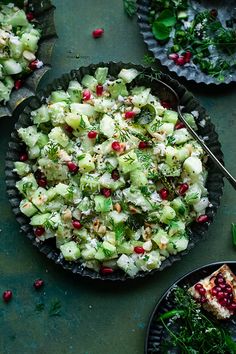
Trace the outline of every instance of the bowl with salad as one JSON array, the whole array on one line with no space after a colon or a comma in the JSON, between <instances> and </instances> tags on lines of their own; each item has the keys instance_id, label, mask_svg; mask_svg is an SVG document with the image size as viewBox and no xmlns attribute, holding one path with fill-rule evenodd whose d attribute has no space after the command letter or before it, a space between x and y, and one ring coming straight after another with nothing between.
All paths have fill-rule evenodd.
<instances>
[{"instance_id":1,"label":"bowl with salad","mask_svg":"<svg viewBox=\"0 0 236 354\"><path fill-rule=\"evenodd\" d=\"M141 32L148 48L159 61L171 71L176 73L179 76L198 83L213 84L218 85L223 83L227 84L236 80L236 9L234 0L230 0L226 2L219 1L177 0L138 0L138 20Z\"/></svg>"},{"instance_id":2,"label":"bowl with salad","mask_svg":"<svg viewBox=\"0 0 236 354\"><path fill-rule=\"evenodd\" d=\"M50 61L52 49L55 42L56 36L53 17L54 7L49 0L44 0L40 2L30 0L27 2L20 0L11 1L0 1L0 117L11 115L15 108L23 102L27 98L34 95L39 82L42 77L50 68Z\"/></svg>"},{"instance_id":3,"label":"bowl with salad","mask_svg":"<svg viewBox=\"0 0 236 354\"><path fill-rule=\"evenodd\" d=\"M63 76L30 101L20 116L10 140L6 163L6 179L8 195L16 217L27 235L40 250L59 264L75 273L94 278L117 280L144 276L169 266L192 248L204 235L219 205L223 184L222 175L208 159L202 149L178 119L178 114L173 108L170 94L164 85L169 85L178 93L182 110L189 123L203 137L208 140L208 145L221 160L222 155L216 132L206 112L185 88L167 75L139 65L109 62L83 67Z\"/></svg>"}]
</instances>

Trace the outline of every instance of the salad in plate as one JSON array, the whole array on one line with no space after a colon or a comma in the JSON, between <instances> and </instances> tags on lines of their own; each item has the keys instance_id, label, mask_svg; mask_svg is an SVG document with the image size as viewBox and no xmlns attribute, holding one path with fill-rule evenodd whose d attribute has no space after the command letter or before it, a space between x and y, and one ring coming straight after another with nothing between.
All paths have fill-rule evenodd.
<instances>
[{"instance_id":1,"label":"salad in plate","mask_svg":"<svg viewBox=\"0 0 236 354\"><path fill-rule=\"evenodd\" d=\"M0 2L0 103L5 103L9 100L11 92L13 88L18 89L20 88L22 84L21 77L35 69L40 68L43 64L42 62L36 59L36 54L41 33L40 29L36 28L33 22L30 22L33 18L31 13L26 14L24 10L19 8L12 3L4 4Z\"/></svg>"},{"instance_id":2,"label":"salad in plate","mask_svg":"<svg viewBox=\"0 0 236 354\"><path fill-rule=\"evenodd\" d=\"M49 238L54 238L64 260L82 263L84 267L88 267L102 274L108 274L120 269L133 278L138 272L149 272L160 267L163 260L186 249L189 241L187 227L193 220L201 223L208 222L208 216L204 213L209 204L205 184L207 176L206 164L207 159L202 149L178 119L178 115L170 106L168 102L161 101L149 87L138 85L139 72L135 69L122 69L116 77L109 76L108 67L98 67L93 75L85 75L81 81L71 80L66 90L59 89L52 92L39 108L31 112L32 125L18 128L18 135L22 142L22 149L14 170L19 176L16 186L22 198L20 205L21 212L30 218L30 223L33 227L36 241L43 242ZM185 113L185 117L195 130L197 128L194 117L198 112Z\"/></svg>"}]
</instances>

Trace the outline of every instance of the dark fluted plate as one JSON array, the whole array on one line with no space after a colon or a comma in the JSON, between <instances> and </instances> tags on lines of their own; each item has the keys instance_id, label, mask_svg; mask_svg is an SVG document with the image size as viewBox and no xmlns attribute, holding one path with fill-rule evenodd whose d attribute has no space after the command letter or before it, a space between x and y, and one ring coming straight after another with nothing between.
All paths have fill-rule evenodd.
<instances>
[{"instance_id":1,"label":"dark fluted plate","mask_svg":"<svg viewBox=\"0 0 236 354\"><path fill-rule=\"evenodd\" d=\"M36 55L38 59L45 64L40 68L27 75L23 78L24 82L23 86L18 90L13 89L10 96L10 100L4 105L0 103L0 118L7 116L11 116L15 109L27 99L32 96L34 96L39 83L44 74L51 68L51 64L50 66L52 52L55 42L57 38L56 31L54 23L54 14L55 6L53 6L50 0L29 0L29 8L33 13L35 17L36 22L36 26L40 28L42 31Z\"/></svg>"},{"instance_id":2,"label":"dark fluted plate","mask_svg":"<svg viewBox=\"0 0 236 354\"><path fill-rule=\"evenodd\" d=\"M161 45L159 45L152 32L151 27L149 21L149 14L150 0L137 0L138 8L137 14L138 16L138 22L140 29L140 31L148 48L153 54L156 59L159 60L162 65L168 68L169 71L174 72L180 77L184 77L185 79L199 83L219 85L222 84L228 84L232 82L236 82L236 71L230 73L226 76L224 81L220 81L213 77L202 72L199 67L193 64L189 64L182 66L176 65L173 61L168 58L168 49L170 45L168 43ZM228 0L227 2L218 0L202 0L202 2L195 0L189 0L193 8L197 11L201 11L204 9L208 9L217 8L219 15L218 15L223 24L225 24L225 21L230 18L234 10L236 14L236 4L235 0Z\"/></svg>"},{"instance_id":3,"label":"dark fluted plate","mask_svg":"<svg viewBox=\"0 0 236 354\"><path fill-rule=\"evenodd\" d=\"M29 219L22 214L19 209L20 197L15 185L18 176L13 172L14 161L18 160L21 146L16 130L21 127L25 127L31 124L30 117L31 111L39 108L51 91L59 89L66 89L70 80L77 79L80 81L85 74L93 74L97 67L104 66L109 67L109 74L116 77L121 68L135 68L141 72L145 72L145 78L136 79L137 84L150 86L155 94L156 91L162 100L168 100L168 92L161 87L159 83L151 80L156 73L153 69L129 63L128 64L111 62L94 64L74 70L58 79L53 81L45 90L40 93L28 103L15 126L15 130L12 132L6 159L6 179L7 191L12 209L21 228L36 247L49 258L64 268L81 275L95 279L124 280L130 277L121 271L117 271L112 274L104 276L94 271L84 267L78 262L70 262L66 261L61 257L60 252L55 245L55 241L51 239L43 243L36 242L32 227L29 224ZM209 217L209 223L202 224L192 223L189 229L190 241L187 249L179 254L171 256L163 262L158 271L170 266L174 262L181 259L183 255L187 254L194 245L203 238L220 204L220 200L223 190L223 175L218 171L213 163L208 161L209 175L207 181L207 186L209 193L209 197L212 207L207 209L207 214ZM159 74L159 79L163 82L168 84L178 93L180 100L180 104L185 107L185 112L190 112L195 110L199 111L199 117L196 119L199 126L199 134L208 138L208 145L217 157L221 160L223 156L217 133L206 112L200 105L190 92L184 87L167 75L163 74ZM153 274L156 270L149 272L139 272L136 277L143 277L149 274Z\"/></svg>"},{"instance_id":4,"label":"dark fluted plate","mask_svg":"<svg viewBox=\"0 0 236 354\"><path fill-rule=\"evenodd\" d=\"M155 307L150 317L147 332L145 346L145 354L152 354L161 353L161 345L164 338L166 338L166 332L161 322L156 320L160 317L159 316L168 311L172 310L175 307L171 298L171 293L174 287L178 286L181 287L187 286L191 286L198 282L199 280L204 278L219 268L224 264L228 265L235 274L236 272L236 262L232 261L226 261L224 262L218 262L209 264L196 269L185 275L176 281L164 294L158 302ZM232 333L234 340L236 340L236 320L235 315L228 320L224 320L224 324L229 328ZM180 353L173 349L170 353L175 354Z\"/></svg>"}]
</instances>

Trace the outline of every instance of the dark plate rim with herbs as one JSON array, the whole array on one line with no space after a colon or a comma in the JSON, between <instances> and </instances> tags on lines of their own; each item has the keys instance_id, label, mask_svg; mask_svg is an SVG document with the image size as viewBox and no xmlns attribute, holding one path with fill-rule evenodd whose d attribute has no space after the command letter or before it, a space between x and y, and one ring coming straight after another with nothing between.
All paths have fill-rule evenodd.
<instances>
[{"instance_id":1,"label":"dark plate rim with herbs","mask_svg":"<svg viewBox=\"0 0 236 354\"><path fill-rule=\"evenodd\" d=\"M152 52L154 56L163 66L167 67L169 71L176 73L180 77L182 77L189 81L191 81L208 85L213 84L215 85L228 84L232 82L236 82L236 70L232 71L232 72L225 76L223 80L220 80L201 71L197 65L190 64L180 65L176 65L174 60L168 57L168 50L170 45L164 41L159 45L157 40L154 36L152 30L149 20L150 16L150 8L151 0L137 0L138 10L137 8L138 22L140 28L140 32L150 52ZM223 16L231 13L230 9L233 11L236 7L233 7L233 1L230 0L226 5L220 2L216 2L215 6L220 5L221 9L221 18L225 18ZM214 2L210 2L207 9L210 10L210 6L214 6ZM192 1L196 4L198 4L197 0ZM235 17L236 15L236 9L235 11ZM236 24L233 25L236 27ZM187 1L191 2L190 0Z\"/></svg>"},{"instance_id":2,"label":"dark plate rim with herbs","mask_svg":"<svg viewBox=\"0 0 236 354\"><path fill-rule=\"evenodd\" d=\"M26 102L27 99L35 95L38 86L40 81L44 75L51 67L50 63L51 61L52 52L57 36L54 21L54 16L55 6L51 4L51 0L44 0L40 1L34 0L29 0L27 8L33 13L35 20L35 25L39 27L42 31L38 46L37 54L37 59L43 62L43 66L40 68L23 77L23 84L21 88L17 90L13 88L10 96L10 100L5 105L0 102L0 118L11 116L16 109L21 105Z\"/></svg>"},{"instance_id":3,"label":"dark plate rim with herbs","mask_svg":"<svg viewBox=\"0 0 236 354\"><path fill-rule=\"evenodd\" d=\"M111 76L116 76L122 68L134 68L144 73L145 77L137 82L152 88L153 92L159 83L154 81L157 74L153 69L130 63L117 63L113 62L103 63L94 64L72 71L68 74L64 74L61 78L55 80L44 90L31 100L24 109L19 118L12 133L6 158L6 181L7 191L12 209L21 228L36 247L50 259L64 268L82 276L97 279L116 281L123 281L131 278L120 270L115 271L111 274L103 275L88 268L84 268L79 262L69 262L64 260L52 239L45 242L36 242L32 227L29 224L29 219L20 212L19 206L21 198L15 186L17 179L17 175L13 171L14 165L14 161L18 160L21 149L20 141L16 130L21 127L25 127L31 124L30 117L31 111L39 108L51 91L59 89L66 89L70 80L77 79L80 81L85 74L93 74L97 67L105 66L109 68L109 72ZM207 208L206 212L210 221L203 224L193 222L189 228L189 232L190 240L187 249L164 260L159 269L156 269L150 272L139 272L134 278L147 276L172 265L175 261L179 260L192 249L197 242L203 239L210 224L220 204L220 200L223 193L223 177L214 164L210 160L208 161L209 173L206 185L208 189L211 208ZM172 87L179 95L181 106L185 106L186 112L197 110L199 114L197 121L199 129L199 133L203 136L208 136L208 145L217 157L222 160L223 156L217 133L205 110L185 87L164 73L158 73L158 79ZM164 96L160 98L168 101L168 92L161 90ZM199 125L203 120L204 124Z\"/></svg>"},{"instance_id":4,"label":"dark plate rim with herbs","mask_svg":"<svg viewBox=\"0 0 236 354\"><path fill-rule=\"evenodd\" d=\"M225 264L228 265L233 272L236 273L236 261L220 261L201 266L185 274L178 279L169 287L158 301L155 306L150 316L148 323L146 335L145 346L145 354L160 353L162 352L155 349L159 349L162 341L162 333L164 330L162 323L157 321L158 317L167 311L171 311L173 307L173 303L169 300L169 296L174 288L177 287L191 286L212 273ZM227 322L230 324L230 318Z\"/></svg>"}]
</instances>

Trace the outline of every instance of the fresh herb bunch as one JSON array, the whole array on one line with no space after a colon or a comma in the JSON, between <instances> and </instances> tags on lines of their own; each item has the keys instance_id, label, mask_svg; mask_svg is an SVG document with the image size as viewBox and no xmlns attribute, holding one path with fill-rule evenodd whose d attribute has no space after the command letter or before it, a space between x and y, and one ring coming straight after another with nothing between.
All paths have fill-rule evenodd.
<instances>
[{"instance_id":1,"label":"fresh herb bunch","mask_svg":"<svg viewBox=\"0 0 236 354\"><path fill-rule=\"evenodd\" d=\"M224 81L225 75L236 69L236 60L235 56L236 50L236 30L229 27L224 27L218 17L218 13L216 9L202 11L195 14L194 18L191 21L189 15L190 3L186 0L152 0L150 10L150 23L152 27L152 31L159 44L169 44L168 53L169 59L174 61L176 65L183 66L187 63L192 63L198 66L202 72L215 78L220 81ZM226 22L230 26L236 19L233 18Z\"/></svg>"},{"instance_id":2,"label":"fresh herb bunch","mask_svg":"<svg viewBox=\"0 0 236 354\"><path fill-rule=\"evenodd\" d=\"M161 321L166 332L166 338L163 344L162 353L168 353L170 349L177 349L183 354L197 353L202 354L215 354L236 353L236 344L233 340L230 332L225 328L216 320L205 315L200 306L191 296L185 288L176 287L171 295L173 298L174 309L164 313L157 320Z\"/></svg>"}]
</instances>

